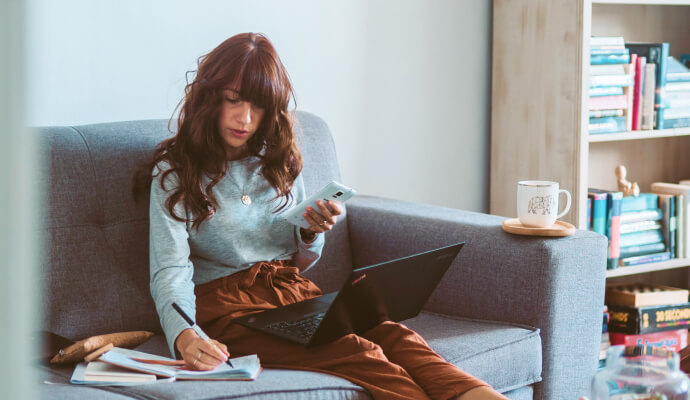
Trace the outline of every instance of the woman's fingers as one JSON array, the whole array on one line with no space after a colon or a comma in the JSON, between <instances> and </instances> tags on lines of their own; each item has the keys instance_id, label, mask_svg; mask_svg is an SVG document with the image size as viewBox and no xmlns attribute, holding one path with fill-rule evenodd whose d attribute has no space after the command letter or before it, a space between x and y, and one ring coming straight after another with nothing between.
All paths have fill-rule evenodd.
<instances>
[{"instance_id":1,"label":"woman's fingers","mask_svg":"<svg viewBox=\"0 0 690 400\"><path fill-rule=\"evenodd\" d=\"M226 345L222 343L212 339L211 341L217 348L221 350L226 357L229 357L230 355Z\"/></svg>"},{"instance_id":2,"label":"woman's fingers","mask_svg":"<svg viewBox=\"0 0 690 400\"><path fill-rule=\"evenodd\" d=\"M226 361L229 356L226 346L214 340L208 342L200 338L196 338L188 347L184 353L183 357L188 367L198 370L210 370L214 369L220 364Z\"/></svg>"},{"instance_id":3,"label":"woman's fingers","mask_svg":"<svg viewBox=\"0 0 690 400\"><path fill-rule=\"evenodd\" d=\"M316 210L311 207L307 207L307 209L303 216L309 223L312 231L319 233L331 230L334 224L336 224L338 215L342 214L342 208L339 203L332 201L325 202L321 200L317 201L318 210Z\"/></svg>"}]
</instances>

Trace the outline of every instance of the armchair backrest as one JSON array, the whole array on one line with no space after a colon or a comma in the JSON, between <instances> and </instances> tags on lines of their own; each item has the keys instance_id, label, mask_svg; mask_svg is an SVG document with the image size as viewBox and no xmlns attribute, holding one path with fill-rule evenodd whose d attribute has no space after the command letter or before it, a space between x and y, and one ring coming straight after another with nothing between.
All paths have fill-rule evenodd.
<instances>
[{"instance_id":1,"label":"armchair backrest","mask_svg":"<svg viewBox=\"0 0 690 400\"><path fill-rule=\"evenodd\" d=\"M133 173L139 165L150 157L156 144L170 135L167 119L97 124L73 127L42 127L37 130L43 154L41 185L45 188L41 230L46 249L41 277L43 288L43 328L73 339L104 333L133 330L148 330L160 332L160 326L149 290L148 241L148 201L135 202L131 193ZM303 172L307 193L311 193L330 180L338 180L340 176L332 138L327 126L320 118L306 112L298 112L298 132L304 159ZM328 236L322 259L306 274L326 291L336 289L351 267L347 222L344 218Z\"/></svg>"}]
</instances>

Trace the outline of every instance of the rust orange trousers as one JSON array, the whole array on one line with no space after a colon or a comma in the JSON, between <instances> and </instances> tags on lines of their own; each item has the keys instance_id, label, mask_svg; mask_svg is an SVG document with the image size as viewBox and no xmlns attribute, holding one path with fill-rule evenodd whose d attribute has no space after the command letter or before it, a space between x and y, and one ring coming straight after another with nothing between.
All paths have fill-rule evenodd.
<instances>
[{"instance_id":1,"label":"rust orange trousers","mask_svg":"<svg viewBox=\"0 0 690 400\"><path fill-rule=\"evenodd\" d=\"M415 399L450 399L475 387L488 385L447 362L430 348L421 336L399 323L385 322L361 335L350 334L328 344L308 348L232 323L234 318L251 313L297 302L321 295L321 290L312 282L300 275L298 269L278 262L256 264L249 269L200 285L196 286L197 321L209 336L227 345L230 353L234 356L257 354L265 367L316 371L338 376L364 387L376 400Z\"/></svg>"}]
</instances>

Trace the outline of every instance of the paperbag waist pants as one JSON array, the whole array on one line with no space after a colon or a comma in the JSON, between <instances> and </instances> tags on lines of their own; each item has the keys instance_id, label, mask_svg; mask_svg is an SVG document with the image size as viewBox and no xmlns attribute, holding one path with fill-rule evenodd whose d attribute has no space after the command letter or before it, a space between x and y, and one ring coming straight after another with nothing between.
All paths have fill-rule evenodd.
<instances>
[{"instance_id":1,"label":"paperbag waist pants","mask_svg":"<svg viewBox=\"0 0 690 400\"><path fill-rule=\"evenodd\" d=\"M283 262L256 263L249 269L203 284L196 286L197 322L209 336L227 345L232 357L256 353L264 367L308 370L326 373L344 378L365 388L377 400L415 399L432 399L447 400L478 386L488 386L445 360L430 348L421 336L399 323L387 322L380 324L362 335L348 334L328 344L306 347L232 323L232 319L251 313L293 303L320 296L322 291L312 282L300 275L298 269Z\"/></svg>"}]
</instances>

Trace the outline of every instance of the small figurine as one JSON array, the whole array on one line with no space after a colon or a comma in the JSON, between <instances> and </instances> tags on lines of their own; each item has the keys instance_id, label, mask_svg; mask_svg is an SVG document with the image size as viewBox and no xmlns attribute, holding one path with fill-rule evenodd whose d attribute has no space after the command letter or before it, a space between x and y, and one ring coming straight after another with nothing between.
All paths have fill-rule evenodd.
<instances>
[{"instance_id":1,"label":"small figurine","mask_svg":"<svg viewBox=\"0 0 690 400\"><path fill-rule=\"evenodd\" d=\"M624 165L618 165L615 170L615 174L617 178L618 190L622 192L624 196L633 196L637 197L640 192L639 186L637 182L630 182L626 179L627 171Z\"/></svg>"}]
</instances>

